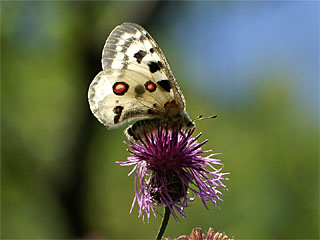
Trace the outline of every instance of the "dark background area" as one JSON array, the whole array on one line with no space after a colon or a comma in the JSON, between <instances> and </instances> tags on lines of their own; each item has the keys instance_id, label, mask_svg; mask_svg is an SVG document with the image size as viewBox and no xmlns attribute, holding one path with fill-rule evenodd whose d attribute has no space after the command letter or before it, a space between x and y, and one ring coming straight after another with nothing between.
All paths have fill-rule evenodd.
<instances>
[{"instance_id":1,"label":"dark background area","mask_svg":"<svg viewBox=\"0 0 320 240\"><path fill-rule=\"evenodd\" d=\"M209 139L206 147L222 153L221 158L230 177L220 210L211 205L208 211L197 198L186 211L187 217L177 222L171 219L165 235L171 238L190 233L195 226L206 230L211 226L239 239L319 239L319 129L318 125L319 79L319 1L223 1L201 2L123 1L119 2L97 1L83 2L65 1L1 1L1 238L6 239L59 239L66 238L153 239L162 218L151 218L148 224L138 218L138 207L129 213L134 194L134 176L126 177L132 168L119 166L115 161L124 161L128 155L126 151L124 129L108 130L95 119L88 106L87 92L90 82L101 69L101 53L106 38L114 27L126 21L135 22L146 28L164 51L186 98L188 112L192 119L200 114L207 115L218 114L218 119L197 122L196 132L203 132L202 140Z\"/></svg>"}]
</instances>

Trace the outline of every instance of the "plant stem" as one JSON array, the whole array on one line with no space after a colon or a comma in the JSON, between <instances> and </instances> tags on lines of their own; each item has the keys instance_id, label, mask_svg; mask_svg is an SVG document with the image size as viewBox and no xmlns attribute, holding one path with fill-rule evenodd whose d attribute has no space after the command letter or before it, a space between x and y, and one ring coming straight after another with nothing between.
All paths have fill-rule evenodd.
<instances>
[{"instance_id":1,"label":"plant stem","mask_svg":"<svg viewBox=\"0 0 320 240\"><path fill-rule=\"evenodd\" d=\"M169 220L170 215L170 211L169 207L166 206L164 211L164 215L162 221L162 222L157 235L156 240L161 240L162 237L164 233Z\"/></svg>"}]
</instances>

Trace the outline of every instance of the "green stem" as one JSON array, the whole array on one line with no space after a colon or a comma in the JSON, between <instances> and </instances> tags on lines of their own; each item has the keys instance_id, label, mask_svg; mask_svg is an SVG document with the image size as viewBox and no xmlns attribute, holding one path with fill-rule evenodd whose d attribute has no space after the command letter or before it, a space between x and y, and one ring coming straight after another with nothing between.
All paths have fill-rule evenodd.
<instances>
[{"instance_id":1,"label":"green stem","mask_svg":"<svg viewBox=\"0 0 320 240\"><path fill-rule=\"evenodd\" d=\"M170 211L169 207L166 206L165 209L164 214L161 225L158 232L156 239L157 240L161 240L162 237L164 233L169 220L170 215Z\"/></svg>"}]
</instances>

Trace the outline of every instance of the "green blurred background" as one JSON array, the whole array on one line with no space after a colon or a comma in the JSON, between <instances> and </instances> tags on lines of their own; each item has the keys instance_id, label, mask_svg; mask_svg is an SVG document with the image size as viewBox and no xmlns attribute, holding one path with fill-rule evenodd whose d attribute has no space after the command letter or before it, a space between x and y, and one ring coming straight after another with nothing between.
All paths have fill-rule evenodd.
<instances>
[{"instance_id":1,"label":"green blurred background","mask_svg":"<svg viewBox=\"0 0 320 240\"><path fill-rule=\"evenodd\" d=\"M202 139L210 139L206 147L222 153L221 158L225 166L224 171L231 173L220 210L211 205L207 211L198 199L186 210L187 217L177 222L171 219L165 235L171 238L190 233L193 227L202 227L205 231L211 226L239 239L319 239L319 173L318 112L319 68L319 1L211 2L124 2L93 1L87 2L65 1L1 1L1 138L1 235L3 239L43 239L82 238L127 239L153 239L162 218L151 218L149 223L144 223L138 218L137 207L129 214L134 194L133 177L126 177L131 168L118 166L115 161L124 161L128 155L124 143L123 128L109 131L94 118L89 109L86 92L91 81L101 68L100 58L105 39L115 26L125 21L135 22L144 26L157 41L165 53L187 100L187 109L192 119L200 114L206 115L217 114L217 119L198 122L196 132L203 132Z\"/></svg>"}]
</instances>

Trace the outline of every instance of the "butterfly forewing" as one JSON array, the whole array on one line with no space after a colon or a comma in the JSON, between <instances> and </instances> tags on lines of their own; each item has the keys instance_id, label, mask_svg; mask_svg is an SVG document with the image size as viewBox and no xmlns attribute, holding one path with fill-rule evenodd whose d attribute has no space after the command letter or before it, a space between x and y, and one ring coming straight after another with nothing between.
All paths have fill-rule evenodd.
<instances>
[{"instance_id":1,"label":"butterfly forewing","mask_svg":"<svg viewBox=\"0 0 320 240\"><path fill-rule=\"evenodd\" d=\"M112 31L105 44L102 56L102 64L104 70L111 69L128 69L141 72L156 83L159 81L168 81L168 85L170 85L170 91L178 105L181 111L185 111L185 103L183 95L175 79L168 63L162 51L158 45L148 32L145 29L138 25L133 23L125 23L118 26Z\"/></svg>"}]
</instances>

